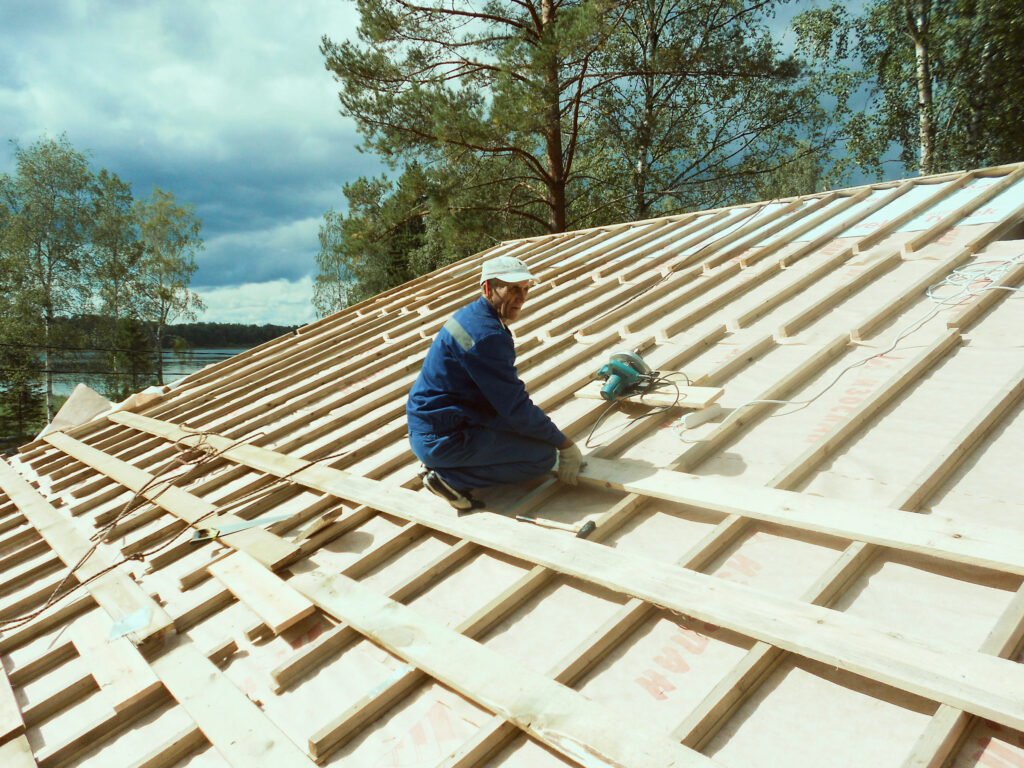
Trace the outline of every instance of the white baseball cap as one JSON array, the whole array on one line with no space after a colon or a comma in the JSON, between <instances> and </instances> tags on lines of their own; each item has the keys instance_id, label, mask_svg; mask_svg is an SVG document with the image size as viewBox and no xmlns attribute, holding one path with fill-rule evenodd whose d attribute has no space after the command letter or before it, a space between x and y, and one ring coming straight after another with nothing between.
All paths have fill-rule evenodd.
<instances>
[{"instance_id":1,"label":"white baseball cap","mask_svg":"<svg viewBox=\"0 0 1024 768\"><path fill-rule=\"evenodd\" d=\"M536 278L531 274L526 264L518 258L507 256L499 256L483 262L480 280L481 284L490 279L496 279L511 283L515 283L527 281L536 282Z\"/></svg>"}]
</instances>

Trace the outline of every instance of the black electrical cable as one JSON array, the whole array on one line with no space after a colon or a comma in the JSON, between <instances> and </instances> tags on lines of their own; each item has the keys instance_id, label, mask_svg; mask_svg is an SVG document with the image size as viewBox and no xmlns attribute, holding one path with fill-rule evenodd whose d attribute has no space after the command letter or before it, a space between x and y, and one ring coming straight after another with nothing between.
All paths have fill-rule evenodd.
<instances>
[{"instance_id":1,"label":"black electrical cable","mask_svg":"<svg viewBox=\"0 0 1024 768\"><path fill-rule=\"evenodd\" d=\"M688 387L692 384L687 374L680 372L672 373L662 376L658 371L654 371L649 374L639 374L639 383L623 397L639 395L641 405L645 396L652 393L660 387L670 384L675 390L675 397L672 403L659 406L652 406L653 410L630 419L628 426L648 417L658 415L678 406L683 397L678 384L667 377L673 375L682 375L686 380ZM590 442L599 426L615 406L619 404L622 398L610 402L608 406L599 416L592 427L585 441L585 447L592 448Z\"/></svg>"}]
</instances>

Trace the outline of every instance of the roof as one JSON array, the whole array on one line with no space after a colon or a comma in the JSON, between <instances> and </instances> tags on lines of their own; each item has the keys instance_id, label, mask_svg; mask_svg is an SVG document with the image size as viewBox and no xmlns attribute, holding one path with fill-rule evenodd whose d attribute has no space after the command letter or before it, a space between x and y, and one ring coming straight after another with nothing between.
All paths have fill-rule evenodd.
<instances>
[{"instance_id":1,"label":"roof","mask_svg":"<svg viewBox=\"0 0 1024 768\"><path fill-rule=\"evenodd\" d=\"M0 466L0 761L5 766L451 766L662 765L785 766L1024 765L1024 678L1019 647L1024 629L1024 415L1024 303L1015 292L1024 273L1024 164L889 183L509 242L427 275L183 379L160 394L42 437ZM480 260L502 254L521 257L541 280L516 327L519 371L535 399L584 449L589 461L576 489L548 480L487 491L487 511L460 516L421 487L405 435L404 399L433 335L454 310L474 298ZM669 399L608 406L592 396L594 371L618 350L638 351L666 380ZM591 537L515 521L515 513L567 524L597 523Z\"/></svg>"}]
</instances>

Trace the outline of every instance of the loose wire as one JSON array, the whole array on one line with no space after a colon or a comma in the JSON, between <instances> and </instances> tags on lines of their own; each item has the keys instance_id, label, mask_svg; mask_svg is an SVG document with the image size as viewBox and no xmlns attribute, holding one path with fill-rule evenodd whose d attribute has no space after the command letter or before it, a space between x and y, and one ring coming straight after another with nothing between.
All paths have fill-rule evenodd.
<instances>
[{"instance_id":1,"label":"loose wire","mask_svg":"<svg viewBox=\"0 0 1024 768\"><path fill-rule=\"evenodd\" d=\"M854 362L839 371L829 383L814 396L806 400L752 399L732 409L731 416L747 406L759 403L800 406L784 413L771 414L775 417L791 415L813 403L838 383L847 372L894 351L902 340L916 331L943 310L961 304L970 299L992 290L1003 290L1016 293L1023 289L994 284L1014 265L1024 262L1024 256L1018 256L1012 259L991 260L974 265L955 269L942 280L928 287L924 292L934 306L902 329L886 349ZM956 293L942 299L936 294L947 285L956 288ZM674 427L677 437L684 439L682 434L687 428L681 419ZM987 269L979 269L979 264L995 264ZM975 287L978 282L987 283L980 287Z\"/></svg>"}]
</instances>

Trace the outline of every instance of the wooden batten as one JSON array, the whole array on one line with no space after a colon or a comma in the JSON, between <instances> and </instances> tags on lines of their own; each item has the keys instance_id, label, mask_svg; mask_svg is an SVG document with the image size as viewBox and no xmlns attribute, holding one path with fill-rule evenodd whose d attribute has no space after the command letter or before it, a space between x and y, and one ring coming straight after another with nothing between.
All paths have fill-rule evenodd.
<instances>
[{"instance_id":1,"label":"wooden batten","mask_svg":"<svg viewBox=\"0 0 1024 768\"><path fill-rule=\"evenodd\" d=\"M1024 764L1024 675L1018 660L1024 638L1024 481L1019 476L1024 363L1014 329L1021 327L1022 245L1024 164L1010 164L504 242L171 384L151 403L35 440L0 466L0 765L22 766L331 765L378 768L568 765L895 765ZM554 478L478 491L486 510L461 516L425 489L407 439L405 398L433 336L451 314L478 295L479 264L496 254L520 257L540 279L515 330L519 372L535 402L584 450L586 464L574 488ZM681 381L680 395L607 407L593 375L613 353L627 349ZM954 273L1000 262L1001 276L954 307L928 293ZM557 531L515 519L519 514L570 528Z\"/></svg>"}]
</instances>

